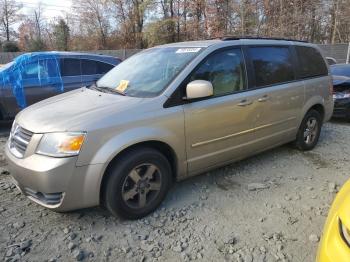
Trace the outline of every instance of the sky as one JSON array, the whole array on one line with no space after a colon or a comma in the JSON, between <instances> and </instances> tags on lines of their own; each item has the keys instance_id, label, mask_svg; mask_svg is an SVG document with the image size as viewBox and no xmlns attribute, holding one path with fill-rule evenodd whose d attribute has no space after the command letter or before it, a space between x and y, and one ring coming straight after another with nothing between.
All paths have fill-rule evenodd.
<instances>
[{"instance_id":1,"label":"sky","mask_svg":"<svg viewBox=\"0 0 350 262\"><path fill-rule=\"evenodd\" d=\"M21 12L22 13L26 15L32 15L33 11L37 8L39 3L41 3L44 12L43 13L44 18L50 20L50 18L59 17L63 17L66 12L69 12L72 5L72 0L58 0L60 1L54 0L19 0L17 1L23 5Z\"/></svg>"},{"instance_id":2,"label":"sky","mask_svg":"<svg viewBox=\"0 0 350 262\"><path fill-rule=\"evenodd\" d=\"M58 0L60 1L54 0L17 0L18 3L22 4L23 7L20 11L21 14L28 16L34 16L34 10L38 9L38 4L41 3L43 11L42 17L48 22L54 18L60 17L64 17L65 13L69 12L72 6L72 1L74 0ZM19 26L20 26L21 22L19 22L12 25L12 29L17 30L18 30Z\"/></svg>"}]
</instances>

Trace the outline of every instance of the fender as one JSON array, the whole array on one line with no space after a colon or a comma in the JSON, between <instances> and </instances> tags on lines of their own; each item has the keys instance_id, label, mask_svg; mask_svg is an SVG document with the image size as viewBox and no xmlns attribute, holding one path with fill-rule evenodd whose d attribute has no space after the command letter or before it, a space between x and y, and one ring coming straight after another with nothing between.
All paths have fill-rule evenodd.
<instances>
[{"instance_id":1,"label":"fender","mask_svg":"<svg viewBox=\"0 0 350 262\"><path fill-rule=\"evenodd\" d=\"M116 132L116 135L111 137L107 140L102 142L100 148L89 150L87 149L88 153L80 155L77 161L77 166L92 165L96 165L103 164L103 169L101 172L101 177L109 164L119 153L128 148L139 143L154 141L165 143L172 149L176 156L177 160L177 165L178 175L181 176L185 175L187 171L185 143L184 139L183 128L179 128L176 130L181 130L179 134L154 126L156 127L137 127L120 132ZM98 141L98 134L89 134L88 135L86 140ZM91 144L88 141L87 144ZM86 149L81 150L85 151Z\"/></svg>"}]
</instances>

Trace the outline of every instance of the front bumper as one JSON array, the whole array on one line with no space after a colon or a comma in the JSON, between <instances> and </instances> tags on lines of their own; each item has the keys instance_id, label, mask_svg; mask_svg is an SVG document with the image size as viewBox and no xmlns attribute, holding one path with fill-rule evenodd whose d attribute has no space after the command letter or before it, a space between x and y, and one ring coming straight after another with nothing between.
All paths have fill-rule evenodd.
<instances>
[{"instance_id":1,"label":"front bumper","mask_svg":"<svg viewBox=\"0 0 350 262\"><path fill-rule=\"evenodd\" d=\"M349 118L350 120L350 98L343 98L341 99L335 99L334 102L334 106L333 117L340 118Z\"/></svg>"},{"instance_id":2,"label":"front bumper","mask_svg":"<svg viewBox=\"0 0 350 262\"><path fill-rule=\"evenodd\" d=\"M336 215L330 222L328 226L323 233L323 236L319 246L316 262L346 262L350 261L350 248L346 244L342 238L340 233L339 226L339 219Z\"/></svg>"},{"instance_id":3,"label":"front bumper","mask_svg":"<svg viewBox=\"0 0 350 262\"><path fill-rule=\"evenodd\" d=\"M28 198L37 203L48 208L58 211L66 211L99 205L100 185L102 175L103 165L89 165L77 167L76 165L77 157L57 158L50 157L36 154L32 154L21 159L15 157L6 146L5 149L5 154L9 167L10 172L17 186Z\"/></svg>"}]
</instances>

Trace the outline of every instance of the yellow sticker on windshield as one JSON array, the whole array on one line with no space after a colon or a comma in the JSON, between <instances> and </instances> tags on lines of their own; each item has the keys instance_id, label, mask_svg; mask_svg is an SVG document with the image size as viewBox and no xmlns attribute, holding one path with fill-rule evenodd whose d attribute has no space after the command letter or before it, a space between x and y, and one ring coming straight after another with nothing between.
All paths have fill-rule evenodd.
<instances>
[{"instance_id":1,"label":"yellow sticker on windshield","mask_svg":"<svg viewBox=\"0 0 350 262\"><path fill-rule=\"evenodd\" d=\"M117 91L124 92L128 87L129 81L127 80L121 80L119 84L116 88Z\"/></svg>"}]
</instances>

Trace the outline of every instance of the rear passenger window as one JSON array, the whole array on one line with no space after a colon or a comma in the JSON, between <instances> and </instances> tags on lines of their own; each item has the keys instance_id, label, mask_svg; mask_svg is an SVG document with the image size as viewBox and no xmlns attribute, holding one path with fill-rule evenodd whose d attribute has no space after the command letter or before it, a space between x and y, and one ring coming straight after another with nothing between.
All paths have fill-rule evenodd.
<instances>
[{"instance_id":1,"label":"rear passenger window","mask_svg":"<svg viewBox=\"0 0 350 262\"><path fill-rule=\"evenodd\" d=\"M241 51L240 49L232 49L219 52L209 56L192 75L190 81L199 80L203 80L210 81L213 86L214 96L218 96L231 93L245 89L245 79L246 73Z\"/></svg>"},{"instance_id":2,"label":"rear passenger window","mask_svg":"<svg viewBox=\"0 0 350 262\"><path fill-rule=\"evenodd\" d=\"M291 55L288 47L249 47L249 55L252 61L254 70L255 77L256 87L260 87L267 86L279 83L283 83L295 80L293 64Z\"/></svg>"},{"instance_id":3,"label":"rear passenger window","mask_svg":"<svg viewBox=\"0 0 350 262\"><path fill-rule=\"evenodd\" d=\"M61 76L80 76L81 74L81 68L80 61L79 59L69 58L63 58L65 59L61 59L61 66L60 64L61 70Z\"/></svg>"},{"instance_id":4,"label":"rear passenger window","mask_svg":"<svg viewBox=\"0 0 350 262\"><path fill-rule=\"evenodd\" d=\"M97 74L104 74L111 70L113 67L114 69L114 65L109 64L97 61L96 60L97 68Z\"/></svg>"},{"instance_id":5,"label":"rear passenger window","mask_svg":"<svg viewBox=\"0 0 350 262\"><path fill-rule=\"evenodd\" d=\"M299 63L299 72L300 78L306 78L320 76L328 75L328 70L324 60L321 55L317 49L311 47L301 46L297 46L295 47Z\"/></svg>"},{"instance_id":6,"label":"rear passenger window","mask_svg":"<svg viewBox=\"0 0 350 262\"><path fill-rule=\"evenodd\" d=\"M96 61L92 60L84 59L82 61L82 74L85 75L93 75L97 74L97 66Z\"/></svg>"}]
</instances>

